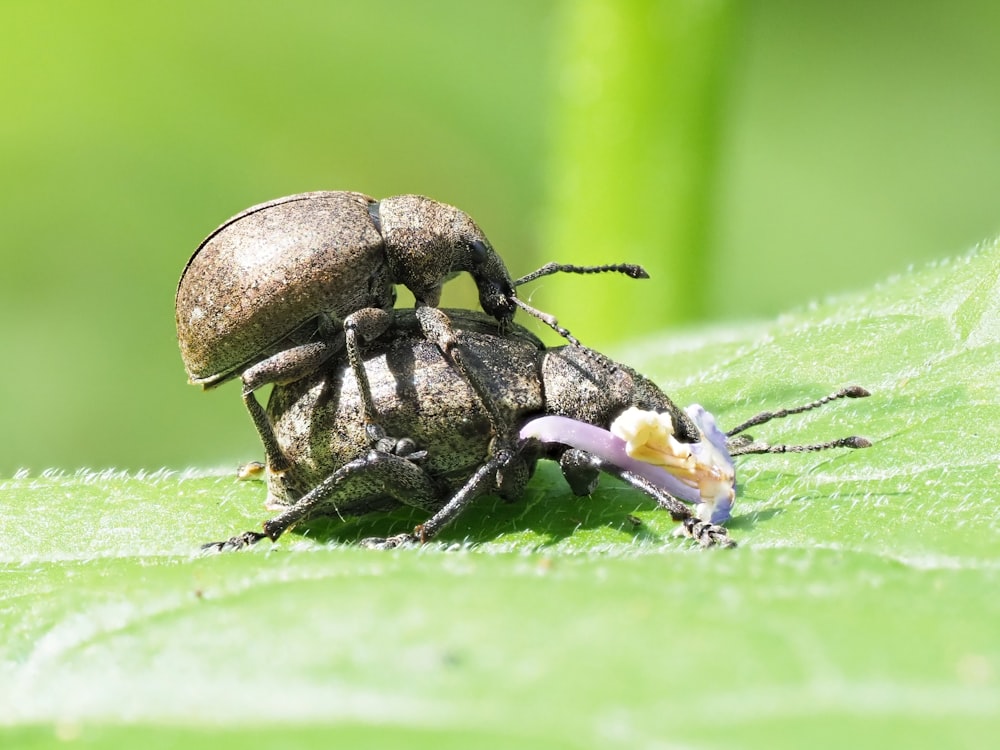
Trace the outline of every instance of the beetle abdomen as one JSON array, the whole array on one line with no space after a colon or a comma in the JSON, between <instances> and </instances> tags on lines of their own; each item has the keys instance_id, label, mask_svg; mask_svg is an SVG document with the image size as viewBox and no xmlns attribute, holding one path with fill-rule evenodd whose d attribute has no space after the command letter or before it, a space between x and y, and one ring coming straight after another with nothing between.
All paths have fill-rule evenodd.
<instances>
[{"instance_id":1,"label":"beetle abdomen","mask_svg":"<svg viewBox=\"0 0 1000 750\"><path fill-rule=\"evenodd\" d=\"M435 345L424 340L414 324L413 310L400 310L392 335L367 346L364 364L382 426L390 435L411 437L418 448L429 452L419 466L442 487L441 504L487 459L493 437L488 418L477 394ZM283 452L294 467L279 477L271 477L271 497L277 502L296 499L346 463L364 456L372 447L361 418L361 405L355 376L346 362L334 362L318 375L274 388L267 409ZM544 408L542 387L538 374L538 360L544 348L538 339L515 324L504 338L496 336L496 321L480 313L448 310L459 327L458 334L463 353L483 375L482 384L504 418L513 425Z\"/></svg>"}]
</instances>

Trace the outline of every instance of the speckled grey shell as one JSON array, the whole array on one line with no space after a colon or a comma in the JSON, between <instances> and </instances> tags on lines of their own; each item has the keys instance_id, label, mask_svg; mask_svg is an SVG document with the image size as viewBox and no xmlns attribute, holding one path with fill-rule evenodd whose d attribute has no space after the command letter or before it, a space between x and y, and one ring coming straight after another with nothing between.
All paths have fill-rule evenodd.
<instances>
[{"instance_id":1,"label":"speckled grey shell","mask_svg":"<svg viewBox=\"0 0 1000 750\"><path fill-rule=\"evenodd\" d=\"M368 306L390 309L395 298L383 242L367 210L372 198L358 192L322 191L289 196L249 208L220 225L196 250L180 279L176 297L176 325L182 357L191 382L211 386L238 375L246 367L296 342L288 336L323 311L338 319Z\"/></svg>"},{"instance_id":2,"label":"speckled grey shell","mask_svg":"<svg viewBox=\"0 0 1000 750\"><path fill-rule=\"evenodd\" d=\"M429 456L420 464L442 487L441 504L487 459L492 437L488 418L470 385L445 358L437 346L422 339L410 310L399 310L391 333L366 348L365 363L379 420L390 435L411 437ZM371 447L364 430L357 384L350 366L339 360L324 373L273 389L267 410L281 448L293 465L285 474L269 477L270 503L275 506L292 502L346 463L364 456ZM543 410L541 356L545 347L536 337L518 326L499 338L496 320L477 312L448 310L464 351L475 365L498 408L514 426ZM356 515L372 508L371 501L380 495L375 487L370 495L351 498L355 505L337 503L341 515Z\"/></svg>"},{"instance_id":3,"label":"speckled grey shell","mask_svg":"<svg viewBox=\"0 0 1000 750\"><path fill-rule=\"evenodd\" d=\"M654 383L627 367L581 347L567 346L548 349L533 335L516 324L500 336L494 319L479 312L447 309L467 362L475 371L514 435L527 420L539 414L555 414L606 427L628 406L670 412L680 433L699 439L688 417ZM489 457L492 435L489 421L473 389L434 345L421 338L412 310L399 310L390 331L366 349L365 365L381 425L394 437L409 437L429 455L419 464L437 483L440 490L437 507L441 507ZM269 505L276 507L291 504L350 461L363 458L372 447L364 431L359 395L352 368L339 360L315 376L274 388L267 410L280 446L292 465L284 474L269 476ZM373 477L356 477L333 505L316 508L309 516L336 513L345 517L393 507L395 503Z\"/></svg>"}]
</instances>

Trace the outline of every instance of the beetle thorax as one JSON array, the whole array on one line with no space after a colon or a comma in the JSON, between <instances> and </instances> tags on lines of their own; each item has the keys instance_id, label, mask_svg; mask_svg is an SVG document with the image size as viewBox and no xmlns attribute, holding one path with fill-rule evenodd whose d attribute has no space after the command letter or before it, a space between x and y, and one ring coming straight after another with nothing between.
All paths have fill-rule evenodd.
<instances>
[{"instance_id":1,"label":"beetle thorax","mask_svg":"<svg viewBox=\"0 0 1000 750\"><path fill-rule=\"evenodd\" d=\"M475 239L485 240L480 230L466 214L455 207L416 195L404 195L385 199L379 202L381 234L385 243L388 264L394 282L405 285L421 301L436 305L442 284L460 272L472 270L470 247Z\"/></svg>"}]
</instances>

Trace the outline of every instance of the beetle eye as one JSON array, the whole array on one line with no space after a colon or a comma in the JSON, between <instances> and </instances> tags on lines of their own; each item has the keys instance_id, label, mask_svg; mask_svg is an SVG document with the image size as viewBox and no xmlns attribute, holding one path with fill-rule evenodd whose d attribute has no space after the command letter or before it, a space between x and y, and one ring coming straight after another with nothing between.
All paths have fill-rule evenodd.
<instances>
[{"instance_id":1,"label":"beetle eye","mask_svg":"<svg viewBox=\"0 0 1000 750\"><path fill-rule=\"evenodd\" d=\"M485 262L488 255L488 251L485 243L481 240L476 239L471 242L469 247L470 259L473 265L478 266Z\"/></svg>"}]
</instances>

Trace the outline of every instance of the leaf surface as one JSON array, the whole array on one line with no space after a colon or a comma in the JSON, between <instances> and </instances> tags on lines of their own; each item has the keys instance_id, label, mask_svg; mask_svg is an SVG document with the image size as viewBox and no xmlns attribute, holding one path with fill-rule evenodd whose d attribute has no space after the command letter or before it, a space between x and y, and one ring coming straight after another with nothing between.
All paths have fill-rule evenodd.
<instances>
[{"instance_id":1,"label":"leaf surface","mask_svg":"<svg viewBox=\"0 0 1000 750\"><path fill-rule=\"evenodd\" d=\"M21 475L0 482L0 718L9 746L32 747L74 738L79 746L325 746L336 740L354 748L404 742L413 747L838 747L857 741L976 747L1000 728L1000 513L996 499L1000 433L1000 248L995 243L965 257L901 276L866 293L835 299L766 324L638 341L618 355L658 381L682 403L700 402L730 426L761 410L804 403L852 382L868 387L872 398L837 403L751 430L767 442L812 442L857 433L874 441L869 450L753 456L738 461L739 498L730 527L739 549L705 552L671 536L674 524L640 495L607 478L592 499L574 499L554 466L542 466L521 503L483 502L427 547L377 553L351 545L358 537L400 529L422 520L412 512L311 528L246 553L199 557L197 545L260 525L263 487L234 481L230 471Z\"/></svg>"}]
</instances>

